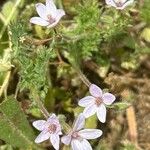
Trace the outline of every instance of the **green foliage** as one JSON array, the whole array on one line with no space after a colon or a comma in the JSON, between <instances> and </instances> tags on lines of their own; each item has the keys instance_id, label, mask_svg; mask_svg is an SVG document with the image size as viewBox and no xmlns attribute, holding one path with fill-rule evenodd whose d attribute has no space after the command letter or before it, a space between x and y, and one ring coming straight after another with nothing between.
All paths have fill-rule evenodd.
<instances>
[{"instance_id":1,"label":"green foliage","mask_svg":"<svg viewBox=\"0 0 150 150\"><path fill-rule=\"evenodd\" d=\"M10 144L15 147L19 147L25 149L34 148L38 149L37 148L33 143L34 138L35 138L32 130L25 116L20 107L18 102L13 98L9 97L11 98L6 99L3 103L0 104L0 139L4 140L5 142Z\"/></svg>"},{"instance_id":2,"label":"green foliage","mask_svg":"<svg viewBox=\"0 0 150 150\"><path fill-rule=\"evenodd\" d=\"M19 64L20 70L20 72L19 73L21 78L20 85L23 90L25 88L30 89L33 87L39 89L42 87L47 85L46 77L49 59L50 59L52 53L52 49L44 46L40 46L36 47L35 46L31 46L28 44L24 43L24 41L26 37L25 30L24 26L20 23L15 24L11 25L10 29L12 34L11 35L13 54L13 60Z\"/></svg>"},{"instance_id":3,"label":"green foliage","mask_svg":"<svg viewBox=\"0 0 150 150\"><path fill-rule=\"evenodd\" d=\"M142 7L140 12L141 16L142 19L149 24L150 24L150 9L149 0L145 0L144 2L144 6Z\"/></svg>"},{"instance_id":4,"label":"green foliage","mask_svg":"<svg viewBox=\"0 0 150 150\"><path fill-rule=\"evenodd\" d=\"M125 36L126 31L128 24L129 26L130 20L130 16L128 14L124 13L120 14L121 13L115 10L108 10L101 16L100 20L101 28L101 36L105 42L114 42L119 39L117 38L122 38L122 36Z\"/></svg>"},{"instance_id":5,"label":"green foliage","mask_svg":"<svg viewBox=\"0 0 150 150\"><path fill-rule=\"evenodd\" d=\"M87 90L86 86L80 81L76 71L81 67L90 80L96 84L106 86L104 82L110 72L113 72L121 77L125 76L131 73L131 78L144 82L140 79L143 73L139 76L138 71L143 54L148 54L150 51L149 47L150 37L150 31L149 27L150 19L150 9L149 0L145 0L143 3L134 3L134 9L117 10L113 7L107 7L104 1L94 0L76 0L78 1L61 0L56 2L60 8L64 7L66 14L63 18L58 26L54 30L49 28L33 25L29 23L30 18L37 15L35 7L36 1L14 0L9 0L4 3L0 16L0 29L4 27L4 30L0 31L1 35L4 35L0 43L0 83L3 85L7 71L11 71L11 77L6 81L12 84L5 83L5 97L16 90L16 96L19 100L24 108L26 113L33 118L42 118L40 99L43 102L49 112L62 113L66 114L70 125L73 121L73 116L77 116L80 112L84 112L82 107L75 107L78 98L84 97ZM12 146L21 149L39 149L33 144L34 136L33 132L27 120L18 103L15 99L10 98L0 103L0 139L5 141L4 145L0 146L1 150L13 150ZM119 139L118 135L123 137L124 128L115 123L118 118L117 123L120 122L118 117L112 119L110 114L107 119L111 121L103 125L98 122L96 116L90 117L86 122L86 128L95 128L100 125L101 129L106 131L103 137L104 143L100 143L96 150L107 150L113 148L108 143L116 144L121 143L115 139ZM123 110L130 106L130 102L134 99L131 95L121 102L118 102L108 107L118 111ZM134 146L130 143L126 143L121 145L115 145L115 148L121 150L133 150ZM123 130L118 134L113 128L113 124ZM114 89L118 98L122 89ZM23 101L27 98L36 101L30 101L28 105ZM16 73L19 77L19 86L16 86ZM137 69L136 74L129 71ZM144 70L144 77L149 77L146 73ZM115 140L111 140L111 134L116 136L112 136ZM31 93L30 97L25 89ZM45 0L40 0L37 2L45 2ZM111 83L115 87L115 82ZM127 84L124 88L129 88ZM64 150L69 148L64 146ZM23 21L16 22L18 19ZM117 81L118 86L121 83ZM134 88L132 92L137 91ZM139 86L143 86L142 82ZM47 148L47 145L42 144ZM11 23L13 20L15 23ZM6 24L7 19L9 19ZM143 89L145 95L146 93ZM97 147L93 144L95 148ZM8 93L7 89L8 84Z\"/></svg>"},{"instance_id":6,"label":"green foliage","mask_svg":"<svg viewBox=\"0 0 150 150\"><path fill-rule=\"evenodd\" d=\"M115 108L116 110L124 110L127 109L131 104L126 102L117 102L117 103L115 103L112 106L110 106L111 108ZM108 107L109 107L109 106Z\"/></svg>"},{"instance_id":7,"label":"green foliage","mask_svg":"<svg viewBox=\"0 0 150 150\"><path fill-rule=\"evenodd\" d=\"M11 13L12 10L15 4L13 2L9 1L3 5L2 10L3 15L7 18ZM18 10L16 10L11 18L10 22L11 21L16 20L18 14Z\"/></svg>"},{"instance_id":8,"label":"green foliage","mask_svg":"<svg viewBox=\"0 0 150 150\"><path fill-rule=\"evenodd\" d=\"M119 149L122 150L136 150L137 149L134 144L130 143L129 141L125 141L123 144L123 146Z\"/></svg>"},{"instance_id":9,"label":"green foliage","mask_svg":"<svg viewBox=\"0 0 150 150\"><path fill-rule=\"evenodd\" d=\"M100 38L100 29L99 25L100 13L101 13L99 8L98 1L96 0L95 1L91 0L84 0L83 3L78 6L77 5L76 11L77 15L74 18L75 23L74 26L76 26L67 33L64 33L67 35L74 41L67 44L67 49L69 49L71 54L70 58L72 55L76 55L77 54L80 59L84 58L86 59L92 56L92 54L94 51L98 51L98 46Z\"/></svg>"}]
</instances>

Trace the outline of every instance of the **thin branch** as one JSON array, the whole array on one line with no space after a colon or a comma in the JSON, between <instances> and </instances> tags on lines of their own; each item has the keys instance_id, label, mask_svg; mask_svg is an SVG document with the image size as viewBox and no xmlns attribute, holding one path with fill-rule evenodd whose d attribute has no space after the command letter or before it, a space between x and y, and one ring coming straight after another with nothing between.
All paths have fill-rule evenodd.
<instances>
[{"instance_id":1,"label":"thin branch","mask_svg":"<svg viewBox=\"0 0 150 150\"><path fill-rule=\"evenodd\" d=\"M45 118L48 119L50 115L49 113L44 106L43 103L42 103L37 91L35 90L37 89L31 89L31 93L33 97L33 98L37 104Z\"/></svg>"},{"instance_id":2,"label":"thin branch","mask_svg":"<svg viewBox=\"0 0 150 150\"><path fill-rule=\"evenodd\" d=\"M0 89L0 98L2 96L3 92L7 90L9 79L10 79L11 71L8 71L5 78L3 83Z\"/></svg>"},{"instance_id":3,"label":"thin branch","mask_svg":"<svg viewBox=\"0 0 150 150\"><path fill-rule=\"evenodd\" d=\"M87 87L88 87L92 84L82 72L80 69L75 69L78 74L80 78Z\"/></svg>"}]
</instances>

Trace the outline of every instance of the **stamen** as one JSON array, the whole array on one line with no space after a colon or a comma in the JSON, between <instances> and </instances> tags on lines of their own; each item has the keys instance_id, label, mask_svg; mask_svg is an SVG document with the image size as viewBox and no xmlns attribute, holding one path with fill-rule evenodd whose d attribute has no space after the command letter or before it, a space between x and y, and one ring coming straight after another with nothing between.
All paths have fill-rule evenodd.
<instances>
[{"instance_id":1,"label":"stamen","mask_svg":"<svg viewBox=\"0 0 150 150\"><path fill-rule=\"evenodd\" d=\"M72 134L72 138L75 138L76 139L80 137L78 133L79 132L73 132Z\"/></svg>"},{"instance_id":2,"label":"stamen","mask_svg":"<svg viewBox=\"0 0 150 150\"><path fill-rule=\"evenodd\" d=\"M122 7L127 1L127 0L124 2L121 1L123 0L116 0L118 1L114 0L115 3L117 7Z\"/></svg>"},{"instance_id":3,"label":"stamen","mask_svg":"<svg viewBox=\"0 0 150 150\"><path fill-rule=\"evenodd\" d=\"M47 16L48 20L47 21L51 24L55 22L56 21L50 14L48 15Z\"/></svg>"},{"instance_id":4,"label":"stamen","mask_svg":"<svg viewBox=\"0 0 150 150\"><path fill-rule=\"evenodd\" d=\"M52 134L52 133L56 133L55 132L57 128L58 127L54 124L50 124L52 125L49 125L48 130L48 132Z\"/></svg>"},{"instance_id":5,"label":"stamen","mask_svg":"<svg viewBox=\"0 0 150 150\"><path fill-rule=\"evenodd\" d=\"M98 106L100 106L102 102L103 102L101 98L96 98L95 100L95 104Z\"/></svg>"}]
</instances>

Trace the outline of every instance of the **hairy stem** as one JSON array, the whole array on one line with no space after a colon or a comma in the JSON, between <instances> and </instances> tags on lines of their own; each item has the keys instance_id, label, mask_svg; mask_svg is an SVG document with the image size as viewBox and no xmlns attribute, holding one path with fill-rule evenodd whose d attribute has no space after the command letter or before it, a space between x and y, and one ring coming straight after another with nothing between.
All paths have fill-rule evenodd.
<instances>
[{"instance_id":1,"label":"hairy stem","mask_svg":"<svg viewBox=\"0 0 150 150\"><path fill-rule=\"evenodd\" d=\"M77 72L80 78L87 87L88 85L88 87L92 84L82 72L80 69L76 69Z\"/></svg>"},{"instance_id":2,"label":"hairy stem","mask_svg":"<svg viewBox=\"0 0 150 150\"><path fill-rule=\"evenodd\" d=\"M45 118L48 119L50 114L49 113L46 109L41 101L41 100L38 93L36 89L31 89L31 94L33 97L33 98L37 104Z\"/></svg>"}]
</instances>

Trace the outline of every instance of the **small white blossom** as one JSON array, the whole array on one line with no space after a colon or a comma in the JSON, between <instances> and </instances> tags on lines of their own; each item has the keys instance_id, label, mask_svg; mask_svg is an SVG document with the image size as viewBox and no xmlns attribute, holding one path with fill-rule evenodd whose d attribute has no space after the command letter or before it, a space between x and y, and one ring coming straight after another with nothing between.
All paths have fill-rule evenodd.
<instances>
[{"instance_id":1,"label":"small white blossom","mask_svg":"<svg viewBox=\"0 0 150 150\"><path fill-rule=\"evenodd\" d=\"M102 90L97 86L95 84L91 84L89 88L90 94L93 96L87 96L81 99L78 104L80 105L78 106L85 107L84 111L83 112L83 113L85 116L87 118L95 114L96 112L97 114L97 116L99 120L103 123L106 121L106 106L104 105L111 105L115 100L116 99L114 95L110 93L105 93L103 94Z\"/></svg>"},{"instance_id":2,"label":"small white blossom","mask_svg":"<svg viewBox=\"0 0 150 150\"><path fill-rule=\"evenodd\" d=\"M85 118L83 114L80 114L76 120L74 124L73 128L68 134L68 135L62 137L61 139L62 143L64 143L66 145L71 145L72 150L92 150L92 148L90 144L87 140L90 139L95 139L101 136L102 135L102 131L98 129L81 129L84 128L85 122Z\"/></svg>"},{"instance_id":3,"label":"small white blossom","mask_svg":"<svg viewBox=\"0 0 150 150\"><path fill-rule=\"evenodd\" d=\"M116 9L120 9L121 10L128 6L129 5L130 5L135 1L133 0L105 0L107 5L109 5L115 7Z\"/></svg>"},{"instance_id":4,"label":"small white blossom","mask_svg":"<svg viewBox=\"0 0 150 150\"><path fill-rule=\"evenodd\" d=\"M54 0L46 0L46 5L45 5L41 3L37 3L36 6L36 10L39 16L40 17L32 17L30 20L31 23L36 24L42 26L47 26L49 28L56 26L59 21L65 14L64 10L62 9L57 9L53 1Z\"/></svg>"},{"instance_id":5,"label":"small white blossom","mask_svg":"<svg viewBox=\"0 0 150 150\"><path fill-rule=\"evenodd\" d=\"M35 143L40 143L46 140L50 139L50 141L53 146L56 150L59 150L60 137L58 136L62 134L61 130L61 126L57 117L55 114L52 114L48 119L47 121L43 120L34 121L33 124L33 126L38 130L42 132L37 136L36 140L35 138Z\"/></svg>"}]
</instances>

